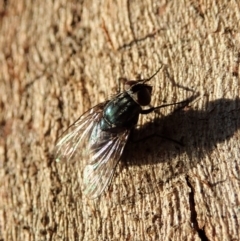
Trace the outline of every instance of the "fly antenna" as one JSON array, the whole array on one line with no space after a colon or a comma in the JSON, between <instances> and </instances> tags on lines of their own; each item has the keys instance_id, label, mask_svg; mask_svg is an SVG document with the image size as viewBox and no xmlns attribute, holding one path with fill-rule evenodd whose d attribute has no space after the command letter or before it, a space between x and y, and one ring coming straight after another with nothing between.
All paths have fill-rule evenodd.
<instances>
[{"instance_id":1,"label":"fly antenna","mask_svg":"<svg viewBox=\"0 0 240 241\"><path fill-rule=\"evenodd\" d=\"M141 81L143 84L149 81L158 74L158 73L162 67L162 64L161 67L159 67L155 73L153 75L146 79L141 80Z\"/></svg>"}]
</instances>

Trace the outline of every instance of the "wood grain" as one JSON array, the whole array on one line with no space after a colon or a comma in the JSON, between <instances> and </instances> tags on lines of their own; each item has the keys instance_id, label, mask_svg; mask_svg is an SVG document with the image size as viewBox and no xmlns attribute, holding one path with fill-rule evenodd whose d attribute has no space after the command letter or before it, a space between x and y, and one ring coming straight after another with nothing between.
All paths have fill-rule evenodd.
<instances>
[{"instance_id":1,"label":"wood grain","mask_svg":"<svg viewBox=\"0 0 240 241\"><path fill-rule=\"evenodd\" d=\"M0 2L0 240L16 241L23 240L131 240L135 241L150 240L209 240L213 241L240 240L240 173L239 131L240 123L240 83L239 79L240 47L240 6L238 1L99 1L84 1L11 0ZM151 82L154 90L152 105L177 102L198 94L197 98L182 110L170 107L141 118L134 136L139 137L155 132L183 142L184 147L158 137L137 143L129 142L109 189L96 201L87 200L81 190L82 162L72 163L55 163L51 156L57 137L71 123L92 106L111 97L117 90L119 77L131 79L150 77L162 65L162 70Z\"/></svg>"}]
</instances>

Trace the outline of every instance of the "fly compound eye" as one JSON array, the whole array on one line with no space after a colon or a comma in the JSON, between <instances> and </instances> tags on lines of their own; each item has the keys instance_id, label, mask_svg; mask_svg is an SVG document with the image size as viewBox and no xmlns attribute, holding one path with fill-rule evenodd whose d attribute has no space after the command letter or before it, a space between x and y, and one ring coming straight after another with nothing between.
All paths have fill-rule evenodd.
<instances>
[{"instance_id":1,"label":"fly compound eye","mask_svg":"<svg viewBox=\"0 0 240 241\"><path fill-rule=\"evenodd\" d=\"M144 106L149 105L151 101L152 87L147 85L144 85L137 93L137 101L139 105Z\"/></svg>"}]
</instances>

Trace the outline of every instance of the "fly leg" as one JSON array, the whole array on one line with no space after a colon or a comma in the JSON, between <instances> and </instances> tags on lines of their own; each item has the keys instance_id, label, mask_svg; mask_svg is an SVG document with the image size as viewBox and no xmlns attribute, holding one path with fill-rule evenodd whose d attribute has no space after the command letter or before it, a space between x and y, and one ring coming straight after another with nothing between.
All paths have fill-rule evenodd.
<instances>
[{"instance_id":1,"label":"fly leg","mask_svg":"<svg viewBox=\"0 0 240 241\"><path fill-rule=\"evenodd\" d=\"M148 109L141 110L140 114L148 114L158 109L160 109L168 106L177 105L181 105L180 108L180 109L183 108L191 102L195 97L193 97L186 100L179 102L168 104L161 105L156 107L152 107ZM175 143L179 145L184 146L184 144L180 141L158 134L154 133L150 135L149 135L138 140L133 140L133 142L139 142L147 140L147 139L156 137L164 139Z\"/></svg>"},{"instance_id":2,"label":"fly leg","mask_svg":"<svg viewBox=\"0 0 240 241\"><path fill-rule=\"evenodd\" d=\"M161 70L162 66L157 69L157 70L153 75L146 79L133 80L129 80L123 77L118 78L118 88L117 93L123 92L121 90L121 83L123 83L124 89L125 90L131 89L129 88L135 84L140 83L142 83L143 84L149 81L158 74L159 71Z\"/></svg>"},{"instance_id":3,"label":"fly leg","mask_svg":"<svg viewBox=\"0 0 240 241\"><path fill-rule=\"evenodd\" d=\"M144 114L148 114L158 109L159 109L169 106L181 104L184 105L179 108L183 108L191 101L187 100L186 100L184 101L174 103L161 105L156 107L152 107L148 109L144 109L140 111L142 112L139 113Z\"/></svg>"},{"instance_id":4,"label":"fly leg","mask_svg":"<svg viewBox=\"0 0 240 241\"><path fill-rule=\"evenodd\" d=\"M142 109L140 113L143 114L148 114L158 109L159 109L170 106L175 105L180 105L179 109L181 109L185 107L199 96L199 93L196 93L198 94L194 95L187 99L183 101L169 104L159 105L161 106L152 107L148 109Z\"/></svg>"},{"instance_id":5,"label":"fly leg","mask_svg":"<svg viewBox=\"0 0 240 241\"><path fill-rule=\"evenodd\" d=\"M118 85L117 94L118 94L123 91L124 88L121 88L121 85L123 85L123 87L128 80L126 78L122 77L121 77L119 78L118 79Z\"/></svg>"}]
</instances>

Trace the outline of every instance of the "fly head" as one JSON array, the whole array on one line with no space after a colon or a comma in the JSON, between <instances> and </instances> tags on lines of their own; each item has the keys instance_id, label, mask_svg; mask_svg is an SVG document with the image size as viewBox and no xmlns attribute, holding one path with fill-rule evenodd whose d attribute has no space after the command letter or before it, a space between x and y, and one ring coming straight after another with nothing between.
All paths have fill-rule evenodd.
<instances>
[{"instance_id":1,"label":"fly head","mask_svg":"<svg viewBox=\"0 0 240 241\"><path fill-rule=\"evenodd\" d=\"M134 83L128 91L127 91L128 93L133 99L136 102L141 106L146 106L150 104L151 100L152 90L152 86L142 83Z\"/></svg>"}]
</instances>

